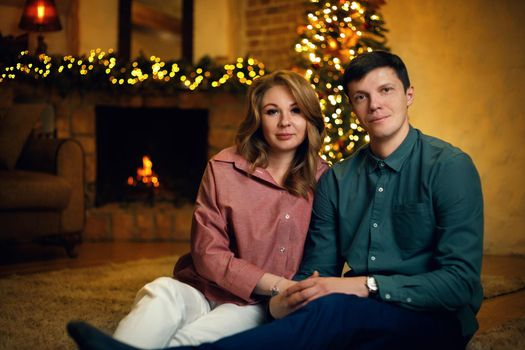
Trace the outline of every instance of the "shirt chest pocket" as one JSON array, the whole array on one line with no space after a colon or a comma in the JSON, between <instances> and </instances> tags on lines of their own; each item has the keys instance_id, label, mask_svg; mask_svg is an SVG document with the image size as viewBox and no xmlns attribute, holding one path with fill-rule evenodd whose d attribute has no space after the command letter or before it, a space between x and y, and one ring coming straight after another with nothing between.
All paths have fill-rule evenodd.
<instances>
[{"instance_id":1,"label":"shirt chest pocket","mask_svg":"<svg viewBox=\"0 0 525 350\"><path fill-rule=\"evenodd\" d=\"M434 221L427 203L415 203L406 203L399 205L395 205L393 209L393 228L396 242L401 251L401 256L406 259L425 251L432 249L434 225L433 222Z\"/></svg>"}]
</instances>

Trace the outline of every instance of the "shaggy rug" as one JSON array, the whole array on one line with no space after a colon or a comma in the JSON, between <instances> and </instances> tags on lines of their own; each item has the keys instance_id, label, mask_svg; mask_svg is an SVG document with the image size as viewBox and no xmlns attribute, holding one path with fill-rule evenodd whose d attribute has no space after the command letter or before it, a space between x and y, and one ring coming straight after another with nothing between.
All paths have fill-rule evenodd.
<instances>
[{"instance_id":1,"label":"shaggy rug","mask_svg":"<svg viewBox=\"0 0 525 350\"><path fill-rule=\"evenodd\" d=\"M170 276L177 256L145 260L87 268L70 269L27 275L13 275L0 279L0 349L75 349L74 345L67 335L65 329L66 323L71 320L84 320L111 334L119 321L129 310L137 290L146 283L160 276ZM514 349L525 348L525 319L515 321L477 335L468 348L474 350L499 349ZM483 276L486 297L492 297L525 288L525 281L517 279L507 279L496 276Z\"/></svg>"}]
</instances>

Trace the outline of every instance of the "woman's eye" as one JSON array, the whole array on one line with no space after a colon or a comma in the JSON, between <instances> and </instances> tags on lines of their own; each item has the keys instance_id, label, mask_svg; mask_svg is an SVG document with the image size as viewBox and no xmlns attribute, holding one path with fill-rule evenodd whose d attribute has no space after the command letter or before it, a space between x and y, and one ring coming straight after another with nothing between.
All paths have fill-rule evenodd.
<instances>
[{"instance_id":1,"label":"woman's eye","mask_svg":"<svg viewBox=\"0 0 525 350\"><path fill-rule=\"evenodd\" d=\"M268 109L265 111L265 115L266 114L270 116L273 116L277 114L278 114L278 110L276 109Z\"/></svg>"},{"instance_id":2,"label":"woman's eye","mask_svg":"<svg viewBox=\"0 0 525 350\"><path fill-rule=\"evenodd\" d=\"M296 108L292 108L291 111L293 114L301 114L301 111L299 107L294 107Z\"/></svg>"}]
</instances>

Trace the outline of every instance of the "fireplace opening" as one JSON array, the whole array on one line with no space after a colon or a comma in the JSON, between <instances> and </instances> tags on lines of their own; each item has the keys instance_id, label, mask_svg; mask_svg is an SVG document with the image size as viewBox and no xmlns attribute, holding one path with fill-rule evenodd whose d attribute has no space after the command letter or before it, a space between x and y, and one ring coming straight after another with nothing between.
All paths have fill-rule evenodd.
<instances>
[{"instance_id":1,"label":"fireplace opening","mask_svg":"<svg viewBox=\"0 0 525 350\"><path fill-rule=\"evenodd\" d=\"M97 169L95 205L99 206L113 202L127 203L140 201L152 204L156 202L171 202L177 206L195 200L201 178L207 162L208 148L208 111L204 109L148 108L128 108L108 106L97 106L96 111L96 127Z\"/></svg>"}]
</instances>

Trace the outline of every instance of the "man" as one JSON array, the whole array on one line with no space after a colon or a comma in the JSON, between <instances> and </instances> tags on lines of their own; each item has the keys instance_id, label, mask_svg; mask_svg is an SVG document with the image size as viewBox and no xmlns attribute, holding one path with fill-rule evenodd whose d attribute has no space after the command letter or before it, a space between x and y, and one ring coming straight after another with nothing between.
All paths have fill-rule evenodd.
<instances>
[{"instance_id":1,"label":"man","mask_svg":"<svg viewBox=\"0 0 525 350\"><path fill-rule=\"evenodd\" d=\"M350 64L344 73L344 87L354 111L370 137L370 143L356 152L352 157L336 165L322 177L318 185L303 262L296 279L306 278L272 298L269 304L271 313L277 320L261 327L209 344L200 345L204 349L308 349L463 348L477 329L476 314L483 298L480 280L483 232L483 203L479 177L471 158L460 150L438 139L425 135L410 126L408 119L408 108L413 102L414 94L405 65L398 56L386 52L377 51L358 56ZM111 339L82 324L73 324L68 328L82 348L116 348ZM345 261L351 270L340 278Z\"/></svg>"}]
</instances>

